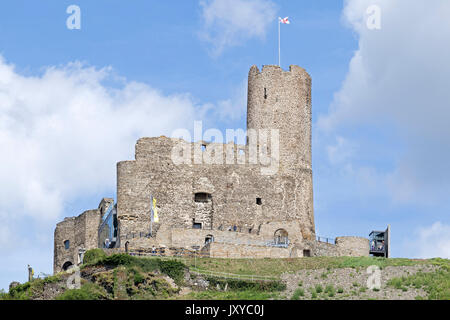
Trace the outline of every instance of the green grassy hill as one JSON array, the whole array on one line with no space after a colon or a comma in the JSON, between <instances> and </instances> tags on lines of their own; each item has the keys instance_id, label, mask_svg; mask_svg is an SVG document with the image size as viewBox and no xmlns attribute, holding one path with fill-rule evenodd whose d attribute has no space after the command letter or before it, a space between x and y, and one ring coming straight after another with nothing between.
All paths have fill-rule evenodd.
<instances>
[{"instance_id":1,"label":"green grassy hill","mask_svg":"<svg viewBox=\"0 0 450 320\"><path fill-rule=\"evenodd\" d=\"M7 293L0 293L0 299L30 299L34 300L45 299L76 300L122 299L129 300L152 299L249 299L253 300L278 299L450 299L450 260L440 259L422 260L400 259L333 257L319 257L288 259L232 259L194 258L183 259L150 257L138 257L121 254L106 256L100 248L86 252L84 263L80 268L80 289L68 289L68 283L71 273L62 273L43 279L38 279L14 287ZM367 289L366 283L368 276L367 267L375 265L379 268L382 280L381 289Z\"/></svg>"}]
</instances>

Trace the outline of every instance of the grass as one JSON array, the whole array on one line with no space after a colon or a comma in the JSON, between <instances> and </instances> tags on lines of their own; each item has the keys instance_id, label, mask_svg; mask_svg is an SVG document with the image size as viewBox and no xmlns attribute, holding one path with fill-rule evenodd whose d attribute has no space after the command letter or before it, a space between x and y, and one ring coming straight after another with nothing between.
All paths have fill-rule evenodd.
<instances>
[{"instance_id":1,"label":"grass","mask_svg":"<svg viewBox=\"0 0 450 320\"><path fill-rule=\"evenodd\" d=\"M299 300L300 297L304 297L305 296L305 292L304 289L300 288L299 288L297 289L296 289L291 299L292 300Z\"/></svg>"},{"instance_id":2,"label":"grass","mask_svg":"<svg viewBox=\"0 0 450 320\"><path fill-rule=\"evenodd\" d=\"M11 289L9 293L5 293L3 292L0 296L0 300L29 300L33 298L33 296L43 292L45 286L49 284L54 283L61 281L61 275L57 275L52 276L42 279L36 279L31 282L27 282L19 285Z\"/></svg>"},{"instance_id":3,"label":"grass","mask_svg":"<svg viewBox=\"0 0 450 320\"><path fill-rule=\"evenodd\" d=\"M194 299L192 300L261 300L276 299L279 297L278 293L268 292L256 292L251 290L241 291L225 291L227 292L220 291L208 290L206 291L192 292L182 298L188 300Z\"/></svg>"},{"instance_id":4,"label":"grass","mask_svg":"<svg viewBox=\"0 0 450 320\"><path fill-rule=\"evenodd\" d=\"M224 288L226 284L229 289L239 291L246 291L265 292L284 291L286 288L286 284L280 281L251 281L232 279L227 279L212 277L207 277L207 281L208 280L211 287L216 288L218 285L220 288Z\"/></svg>"},{"instance_id":5,"label":"grass","mask_svg":"<svg viewBox=\"0 0 450 320\"><path fill-rule=\"evenodd\" d=\"M138 268L143 272L149 272L160 271L174 280L177 285L182 284L185 271L187 267L182 262L175 260L163 260L159 258L154 258L150 257L148 258L136 257L125 254L114 254L110 256L103 256L95 252L97 249L96 249L86 251L86 255L92 251L95 253L88 255L93 257L87 261L81 268L96 266L111 266L109 267L125 266L131 270L132 272L133 268Z\"/></svg>"},{"instance_id":6,"label":"grass","mask_svg":"<svg viewBox=\"0 0 450 320\"><path fill-rule=\"evenodd\" d=\"M403 291L408 291L409 288L415 288L417 289L422 288L426 292L428 296L427 298L433 300L450 300L450 265L448 260L438 259L437 262L441 265L439 269L433 272L420 272L420 271L413 275L405 276L391 279L387 284L387 285Z\"/></svg>"},{"instance_id":7,"label":"grass","mask_svg":"<svg viewBox=\"0 0 450 320\"><path fill-rule=\"evenodd\" d=\"M327 297L334 297L336 292L336 291L333 285L332 284L328 284L326 287L324 292L329 296Z\"/></svg>"},{"instance_id":8,"label":"grass","mask_svg":"<svg viewBox=\"0 0 450 320\"><path fill-rule=\"evenodd\" d=\"M183 299L217 300L259 300L276 299L280 298L280 294L286 289L286 284L280 281L252 281L232 279L227 279L212 277L207 277L206 279L209 283L209 289L202 291L194 291L183 297ZM295 299L298 299L300 295L304 294L303 289L299 288L295 295ZM222 291L222 289L226 287L228 291Z\"/></svg>"},{"instance_id":9,"label":"grass","mask_svg":"<svg viewBox=\"0 0 450 320\"><path fill-rule=\"evenodd\" d=\"M270 259L269 258L261 259L232 259L210 258L187 258L183 260L187 266L195 266L202 270L231 273L235 274L248 275L252 274L256 275L277 277L286 272L296 272L300 270L319 269L327 269L328 271L339 268L353 268L356 270L360 270L372 265L376 265L382 268L389 266L408 266L426 264L434 264L438 263L436 259L426 260L415 260L399 258L392 258L388 259L376 257L310 257L306 258ZM326 272L323 277L327 276Z\"/></svg>"},{"instance_id":10,"label":"grass","mask_svg":"<svg viewBox=\"0 0 450 320\"><path fill-rule=\"evenodd\" d=\"M60 295L56 297L56 300L102 300L107 298L107 295L104 289L98 285L90 282L86 282L88 283L83 284L80 289L71 289L66 291Z\"/></svg>"},{"instance_id":11,"label":"grass","mask_svg":"<svg viewBox=\"0 0 450 320\"><path fill-rule=\"evenodd\" d=\"M315 292L317 293L321 293L323 291L323 287L319 284L318 283L315 287Z\"/></svg>"}]
</instances>

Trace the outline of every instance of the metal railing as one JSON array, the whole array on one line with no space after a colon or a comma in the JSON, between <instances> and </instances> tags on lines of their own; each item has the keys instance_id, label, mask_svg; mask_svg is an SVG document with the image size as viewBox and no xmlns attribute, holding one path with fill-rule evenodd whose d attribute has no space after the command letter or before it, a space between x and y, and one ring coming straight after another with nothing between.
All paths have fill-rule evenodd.
<instances>
[{"instance_id":1,"label":"metal railing","mask_svg":"<svg viewBox=\"0 0 450 320\"><path fill-rule=\"evenodd\" d=\"M151 236L151 234L146 232L135 232L127 234L119 237L122 239L126 239L143 238L150 238Z\"/></svg>"},{"instance_id":2,"label":"metal railing","mask_svg":"<svg viewBox=\"0 0 450 320\"><path fill-rule=\"evenodd\" d=\"M335 238L330 238L326 237L316 236L316 240L319 242L331 244L335 244L336 241Z\"/></svg>"}]
</instances>

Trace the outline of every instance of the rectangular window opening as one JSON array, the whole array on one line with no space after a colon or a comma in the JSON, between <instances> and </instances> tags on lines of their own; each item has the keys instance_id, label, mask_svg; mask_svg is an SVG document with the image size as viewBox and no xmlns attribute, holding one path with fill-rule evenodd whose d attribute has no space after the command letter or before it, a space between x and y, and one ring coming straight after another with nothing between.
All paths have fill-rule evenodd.
<instances>
[{"instance_id":1,"label":"rectangular window opening","mask_svg":"<svg viewBox=\"0 0 450 320\"><path fill-rule=\"evenodd\" d=\"M193 229L202 229L202 223L198 223L194 222L193 225Z\"/></svg>"}]
</instances>

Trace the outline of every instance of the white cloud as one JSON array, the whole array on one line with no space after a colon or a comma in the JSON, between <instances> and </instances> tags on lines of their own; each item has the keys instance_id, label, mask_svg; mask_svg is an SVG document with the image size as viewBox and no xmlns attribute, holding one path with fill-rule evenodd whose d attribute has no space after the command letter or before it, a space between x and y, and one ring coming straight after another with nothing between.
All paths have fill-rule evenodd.
<instances>
[{"instance_id":1,"label":"white cloud","mask_svg":"<svg viewBox=\"0 0 450 320\"><path fill-rule=\"evenodd\" d=\"M338 136L341 129L370 127L380 131L386 128L392 128L398 135L397 139L404 147L398 157L398 161L392 164L394 171L378 178L385 180L385 184L390 190L394 200L403 203L422 202L429 203L439 201L443 194L450 191L450 171L447 166L450 161L450 117L448 81L450 74L450 61L447 56L450 51L450 20L446 17L450 16L450 2L446 0L427 1L419 0L413 2L406 0L346 0L343 15L344 21L353 28L359 38L359 47L350 63L348 73L339 92L337 92L328 114L321 116L318 121L319 130ZM366 11L368 7L375 4L381 8L381 30L371 30L366 27Z\"/></svg>"},{"instance_id":2,"label":"white cloud","mask_svg":"<svg viewBox=\"0 0 450 320\"><path fill-rule=\"evenodd\" d=\"M47 250L51 247L54 226L62 217L80 214L71 204L94 195L113 196L116 183L116 162L133 159L136 140L146 136L170 136L176 128L192 129L194 120L203 120L207 113L218 115L220 120L235 120L241 113L241 89L232 98L217 103L199 104L188 94L164 95L154 88L142 83L127 81L116 76L111 68L96 69L77 62L63 66L46 68L41 76L25 76L20 74L0 56L0 220L0 251L3 258L10 254L18 258L20 252L34 246ZM215 125L215 116L213 121L207 121L209 125ZM5 279L0 286L6 287ZM27 257L35 261L38 257Z\"/></svg>"},{"instance_id":3,"label":"white cloud","mask_svg":"<svg viewBox=\"0 0 450 320\"><path fill-rule=\"evenodd\" d=\"M327 152L330 163L337 165L345 163L350 160L354 153L355 147L350 141L340 136L336 136L336 144L327 146Z\"/></svg>"},{"instance_id":4,"label":"white cloud","mask_svg":"<svg viewBox=\"0 0 450 320\"><path fill-rule=\"evenodd\" d=\"M437 222L432 225L428 227L422 228L418 231L418 236L417 240L410 243L412 245L414 253L418 258L435 258L437 257L450 259L450 225L447 225L440 222Z\"/></svg>"},{"instance_id":5,"label":"white cloud","mask_svg":"<svg viewBox=\"0 0 450 320\"><path fill-rule=\"evenodd\" d=\"M268 0L204 0L199 2L202 9L202 18L204 21L204 26L200 36L213 45L213 54L218 55L227 47L238 45L251 38L264 38L269 26L276 17L276 6L272 1Z\"/></svg>"},{"instance_id":6,"label":"white cloud","mask_svg":"<svg viewBox=\"0 0 450 320\"><path fill-rule=\"evenodd\" d=\"M191 128L194 119L201 119L203 107L194 104L189 95L175 95L165 96L145 84L125 81L119 89L102 85L106 81L114 80L114 76L109 68L99 70L76 63L61 67L49 67L41 77L29 77L18 74L11 65L0 58L0 214L3 224L25 217L52 222L61 215L65 203L108 190L114 190L116 175L116 161L133 159L135 142L139 137L169 135L178 127ZM1 229L2 235L9 231ZM0 242L4 244L3 235Z\"/></svg>"}]
</instances>

